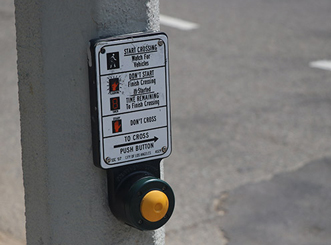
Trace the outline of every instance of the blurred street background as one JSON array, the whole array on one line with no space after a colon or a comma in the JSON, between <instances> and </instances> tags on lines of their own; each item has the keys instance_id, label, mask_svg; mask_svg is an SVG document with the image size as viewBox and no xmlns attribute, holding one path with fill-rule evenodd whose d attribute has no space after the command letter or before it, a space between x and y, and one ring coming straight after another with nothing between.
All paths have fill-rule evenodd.
<instances>
[{"instance_id":1,"label":"blurred street background","mask_svg":"<svg viewBox=\"0 0 331 245\"><path fill-rule=\"evenodd\" d=\"M173 245L189 244L272 245L331 245L331 52L331 0L160 0L161 30L168 34L170 45L170 71L172 114L173 154L165 161L165 179L173 188L176 195L176 205L174 214L166 226L166 244ZM0 9L0 171L0 245L19 245L25 243L24 218L24 199L22 178L16 60L14 7L13 0L1 0Z\"/></svg>"}]
</instances>

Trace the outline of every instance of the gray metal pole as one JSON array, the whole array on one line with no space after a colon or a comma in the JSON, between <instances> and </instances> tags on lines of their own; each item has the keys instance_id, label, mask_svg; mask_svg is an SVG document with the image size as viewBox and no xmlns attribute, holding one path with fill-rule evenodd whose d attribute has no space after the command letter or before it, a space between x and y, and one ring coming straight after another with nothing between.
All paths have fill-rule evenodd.
<instances>
[{"instance_id":1,"label":"gray metal pole","mask_svg":"<svg viewBox=\"0 0 331 245\"><path fill-rule=\"evenodd\" d=\"M116 220L110 212L107 201L106 172L93 166L92 155L87 56L88 41L92 38L159 29L158 15L159 17L158 0L72 0L68 1L50 0L15 0L17 37L19 85L19 96L21 120L22 153L25 194L27 245L47 244L164 244L164 232L162 228L156 231L142 232L127 226Z\"/></svg>"}]
</instances>

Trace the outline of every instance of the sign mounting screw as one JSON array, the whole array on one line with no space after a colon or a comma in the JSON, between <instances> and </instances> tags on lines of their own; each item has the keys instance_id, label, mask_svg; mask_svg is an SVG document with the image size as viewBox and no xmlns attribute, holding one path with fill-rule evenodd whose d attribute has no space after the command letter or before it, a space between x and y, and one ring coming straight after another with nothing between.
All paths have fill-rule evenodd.
<instances>
[{"instance_id":1,"label":"sign mounting screw","mask_svg":"<svg viewBox=\"0 0 331 245\"><path fill-rule=\"evenodd\" d=\"M105 160L106 163L110 163L111 160L110 157L106 157Z\"/></svg>"},{"instance_id":2,"label":"sign mounting screw","mask_svg":"<svg viewBox=\"0 0 331 245\"><path fill-rule=\"evenodd\" d=\"M158 43L159 46L162 46L163 45L163 41L161 40L159 40Z\"/></svg>"},{"instance_id":3,"label":"sign mounting screw","mask_svg":"<svg viewBox=\"0 0 331 245\"><path fill-rule=\"evenodd\" d=\"M167 150L167 147L165 146L163 148L162 146L162 151L164 154Z\"/></svg>"}]
</instances>

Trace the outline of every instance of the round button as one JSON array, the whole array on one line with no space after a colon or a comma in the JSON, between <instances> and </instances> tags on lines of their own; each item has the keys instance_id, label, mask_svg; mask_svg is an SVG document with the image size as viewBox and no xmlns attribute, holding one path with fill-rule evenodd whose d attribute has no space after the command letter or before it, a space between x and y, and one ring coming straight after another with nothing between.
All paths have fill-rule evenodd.
<instances>
[{"instance_id":1,"label":"round button","mask_svg":"<svg viewBox=\"0 0 331 245\"><path fill-rule=\"evenodd\" d=\"M160 220L164 217L168 210L169 206L169 201L167 195L161 191L155 190L148 192L143 198L140 205L140 210L143 217L147 220L151 222L156 222Z\"/></svg>"}]
</instances>

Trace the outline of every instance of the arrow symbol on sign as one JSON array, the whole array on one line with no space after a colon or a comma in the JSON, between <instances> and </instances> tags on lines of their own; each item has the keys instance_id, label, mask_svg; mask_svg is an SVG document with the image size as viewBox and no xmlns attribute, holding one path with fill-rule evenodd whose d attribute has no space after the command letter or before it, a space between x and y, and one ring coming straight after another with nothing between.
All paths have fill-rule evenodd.
<instances>
[{"instance_id":1,"label":"arrow symbol on sign","mask_svg":"<svg viewBox=\"0 0 331 245\"><path fill-rule=\"evenodd\" d=\"M127 146L137 144L149 142L154 141L155 143L158 139L155 135L154 138L140 141L127 143L118 145L115 145L114 148L118 148Z\"/></svg>"}]
</instances>

